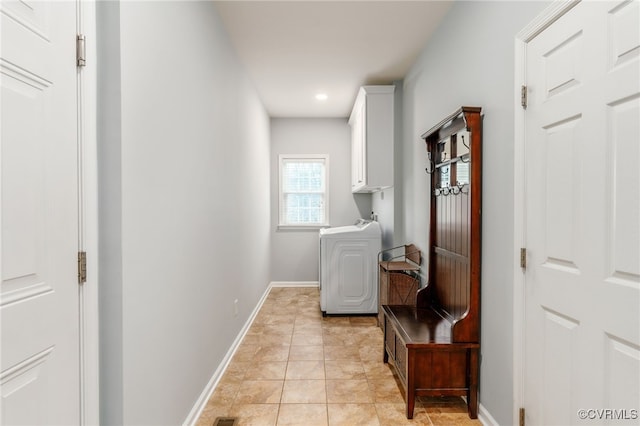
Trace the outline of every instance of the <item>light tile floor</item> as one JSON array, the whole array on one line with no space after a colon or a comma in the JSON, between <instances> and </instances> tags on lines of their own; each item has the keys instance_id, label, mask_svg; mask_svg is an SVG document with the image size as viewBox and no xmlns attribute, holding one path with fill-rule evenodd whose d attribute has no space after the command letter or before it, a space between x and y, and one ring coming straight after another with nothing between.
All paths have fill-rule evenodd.
<instances>
[{"instance_id":1,"label":"light tile floor","mask_svg":"<svg viewBox=\"0 0 640 426\"><path fill-rule=\"evenodd\" d=\"M420 398L416 403L413 420L406 419L403 393L391 368L382 362L382 332L373 316L322 317L319 305L319 292L317 288L273 288L213 393L197 424L199 426L211 426L217 417L238 417L239 425L297 425L301 426L324 425L383 425L388 426L411 425L481 425L480 421L468 419L465 403L459 398Z\"/></svg>"}]
</instances>

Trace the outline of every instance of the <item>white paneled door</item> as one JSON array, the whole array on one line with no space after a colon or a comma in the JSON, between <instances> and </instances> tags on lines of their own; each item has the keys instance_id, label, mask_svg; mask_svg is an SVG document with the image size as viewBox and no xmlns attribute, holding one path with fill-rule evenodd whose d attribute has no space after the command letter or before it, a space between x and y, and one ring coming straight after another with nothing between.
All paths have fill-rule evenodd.
<instances>
[{"instance_id":1,"label":"white paneled door","mask_svg":"<svg viewBox=\"0 0 640 426\"><path fill-rule=\"evenodd\" d=\"M1 425L71 425L80 423L80 389L79 290L76 261L79 243L79 194L77 73L75 53L77 5L75 1L1 0L1 36L0 65L1 106L1 270L0 305L1 335Z\"/></svg>"},{"instance_id":2,"label":"white paneled door","mask_svg":"<svg viewBox=\"0 0 640 426\"><path fill-rule=\"evenodd\" d=\"M527 260L524 289L525 299L524 401L527 425L620 424L638 424L640 393L640 210L639 206L640 160L640 13L638 1L580 2L529 42L526 49L526 71L529 101L525 115L525 162L526 166L525 225Z\"/></svg>"}]
</instances>

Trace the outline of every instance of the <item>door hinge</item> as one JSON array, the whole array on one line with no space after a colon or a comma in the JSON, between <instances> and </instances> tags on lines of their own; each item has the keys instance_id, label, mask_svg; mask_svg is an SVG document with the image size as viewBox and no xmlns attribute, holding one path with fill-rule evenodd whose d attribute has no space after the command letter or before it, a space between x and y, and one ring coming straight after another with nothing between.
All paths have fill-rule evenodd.
<instances>
[{"instance_id":1,"label":"door hinge","mask_svg":"<svg viewBox=\"0 0 640 426\"><path fill-rule=\"evenodd\" d=\"M525 408L520 408L519 411L519 426L525 426Z\"/></svg>"},{"instance_id":2,"label":"door hinge","mask_svg":"<svg viewBox=\"0 0 640 426\"><path fill-rule=\"evenodd\" d=\"M87 278L86 257L86 252L82 251L81 250L78 254L77 262L78 264L78 283L81 284L85 283Z\"/></svg>"},{"instance_id":3,"label":"door hinge","mask_svg":"<svg viewBox=\"0 0 640 426\"><path fill-rule=\"evenodd\" d=\"M526 269L526 260L527 252L526 248L521 248L520 251L520 267L524 269Z\"/></svg>"},{"instance_id":4,"label":"door hinge","mask_svg":"<svg viewBox=\"0 0 640 426\"><path fill-rule=\"evenodd\" d=\"M78 34L76 41L76 53L77 67L84 67L86 64L86 51L85 36L82 34Z\"/></svg>"},{"instance_id":5,"label":"door hinge","mask_svg":"<svg viewBox=\"0 0 640 426\"><path fill-rule=\"evenodd\" d=\"M527 107L527 87L526 85L522 85L521 88L521 105L525 110Z\"/></svg>"}]
</instances>

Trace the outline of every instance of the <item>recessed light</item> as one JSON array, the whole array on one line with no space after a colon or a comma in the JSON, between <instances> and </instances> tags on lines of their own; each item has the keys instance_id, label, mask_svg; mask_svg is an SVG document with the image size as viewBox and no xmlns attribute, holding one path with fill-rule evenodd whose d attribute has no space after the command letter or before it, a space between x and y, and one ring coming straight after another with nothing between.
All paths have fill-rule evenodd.
<instances>
[{"instance_id":1,"label":"recessed light","mask_svg":"<svg viewBox=\"0 0 640 426\"><path fill-rule=\"evenodd\" d=\"M324 101L328 99L328 95L325 93L319 93L315 95L316 100L320 101Z\"/></svg>"}]
</instances>

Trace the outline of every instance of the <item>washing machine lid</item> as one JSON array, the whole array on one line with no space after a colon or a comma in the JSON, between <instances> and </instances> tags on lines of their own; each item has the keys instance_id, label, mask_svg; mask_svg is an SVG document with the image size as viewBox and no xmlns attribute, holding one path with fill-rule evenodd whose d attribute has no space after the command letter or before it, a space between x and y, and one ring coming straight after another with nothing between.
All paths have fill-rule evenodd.
<instances>
[{"instance_id":1,"label":"washing machine lid","mask_svg":"<svg viewBox=\"0 0 640 426\"><path fill-rule=\"evenodd\" d=\"M326 228L320 230L320 238L344 238L351 237L368 238L373 237L378 239L381 235L381 229L378 222L360 219L356 224L352 225L338 227Z\"/></svg>"}]
</instances>

